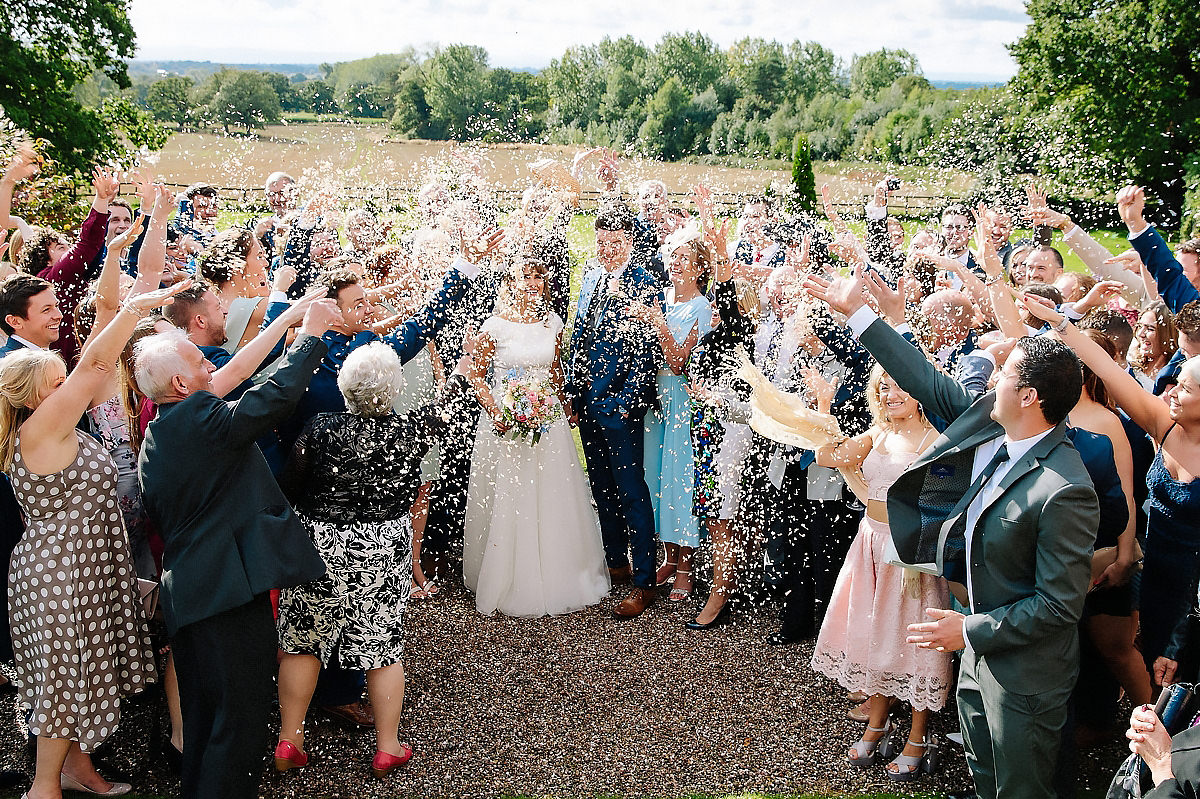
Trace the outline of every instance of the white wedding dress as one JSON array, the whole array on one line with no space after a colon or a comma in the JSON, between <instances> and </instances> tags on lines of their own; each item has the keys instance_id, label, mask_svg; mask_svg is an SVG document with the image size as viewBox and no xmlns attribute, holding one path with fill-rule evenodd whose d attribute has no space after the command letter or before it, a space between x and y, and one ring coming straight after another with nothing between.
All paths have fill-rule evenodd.
<instances>
[{"instance_id":1,"label":"white wedding dress","mask_svg":"<svg viewBox=\"0 0 1200 799\"><path fill-rule=\"evenodd\" d=\"M536 444L498 436L487 414L482 414L474 442L467 501L463 560L464 584L476 594L476 608L482 613L526 617L562 614L595 604L609 593L610 584L598 521L570 428L565 418L557 419ZM520 369L548 375L563 322L552 312L544 323L519 323L492 316L479 329L495 340L493 394L507 370Z\"/></svg>"}]
</instances>

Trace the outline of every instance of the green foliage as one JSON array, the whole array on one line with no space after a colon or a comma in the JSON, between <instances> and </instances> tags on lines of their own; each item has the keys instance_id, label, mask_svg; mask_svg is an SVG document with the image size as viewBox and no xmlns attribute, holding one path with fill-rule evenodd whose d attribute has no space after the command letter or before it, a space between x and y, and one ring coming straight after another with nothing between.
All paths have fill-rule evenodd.
<instances>
[{"instance_id":1,"label":"green foliage","mask_svg":"<svg viewBox=\"0 0 1200 799\"><path fill-rule=\"evenodd\" d=\"M48 141L51 152L65 171L86 170L97 161L109 158L121 150L121 133L108 127L97 109L85 107L72 93L93 71L100 71L120 89L130 86L124 59L134 56L134 32L127 17L125 0L22 0L0 4L0 71L5 77L0 83L0 106L5 116L23 131Z\"/></svg>"},{"instance_id":2,"label":"green foliage","mask_svg":"<svg viewBox=\"0 0 1200 799\"><path fill-rule=\"evenodd\" d=\"M195 124L196 114L190 96L195 82L190 77L178 76L168 76L152 83L147 93L147 104L156 121L175 123L181 130L187 130Z\"/></svg>"},{"instance_id":3,"label":"green foliage","mask_svg":"<svg viewBox=\"0 0 1200 799\"><path fill-rule=\"evenodd\" d=\"M13 213L21 217L31 224L48 226L58 230L69 230L74 228L85 215L85 208L90 200L76 197L75 189L76 183L74 171L65 169L62 164L46 156L52 149L48 141L43 139L33 140L34 149L45 158L38 173L18 185L13 196ZM17 141L26 138L25 134L10 123L1 123L0 128L0 161L8 163L16 151Z\"/></svg>"},{"instance_id":4,"label":"green foliage","mask_svg":"<svg viewBox=\"0 0 1200 799\"><path fill-rule=\"evenodd\" d=\"M1185 194L1184 171L1187 158L1200 151L1200 5L1192 0L1030 0L1026 7L1031 20L1023 38L1009 48L1020 66L1012 85L1022 99L1033 106L1035 116L1059 135L1041 144L1063 143L1067 147L1038 154L1039 167L1077 191L1107 193L1132 180L1147 185L1161 200L1167 223L1178 222ZM1085 160L1081 169L1072 160L1076 153Z\"/></svg>"},{"instance_id":5,"label":"green foliage","mask_svg":"<svg viewBox=\"0 0 1200 799\"><path fill-rule=\"evenodd\" d=\"M424 96L430 110L430 117L447 138L462 140L470 138L472 122L483 106L483 91L487 69L487 53L482 47L457 44L436 50L425 66Z\"/></svg>"},{"instance_id":6,"label":"green foliage","mask_svg":"<svg viewBox=\"0 0 1200 799\"><path fill-rule=\"evenodd\" d=\"M900 78L907 75L920 75L920 69L916 56L905 49L893 50L884 48L852 59L850 74L850 92L871 99L879 92L889 87Z\"/></svg>"},{"instance_id":7,"label":"green foliage","mask_svg":"<svg viewBox=\"0 0 1200 799\"><path fill-rule=\"evenodd\" d=\"M797 133L794 138L792 156L793 161L792 170L792 193L795 203L803 210L815 212L817 205L816 181L809 150L807 137L802 133Z\"/></svg>"},{"instance_id":8,"label":"green foliage","mask_svg":"<svg viewBox=\"0 0 1200 799\"><path fill-rule=\"evenodd\" d=\"M200 102L204 119L211 124L220 125L227 134L231 127L240 127L248 134L254 129L261 129L267 125L278 123L283 115L279 97L269 77L261 72L224 69L215 74L197 90L194 99Z\"/></svg>"},{"instance_id":9,"label":"green foliage","mask_svg":"<svg viewBox=\"0 0 1200 799\"><path fill-rule=\"evenodd\" d=\"M339 111L332 87L324 80L309 80L295 88L303 109L318 114L331 114Z\"/></svg>"}]
</instances>

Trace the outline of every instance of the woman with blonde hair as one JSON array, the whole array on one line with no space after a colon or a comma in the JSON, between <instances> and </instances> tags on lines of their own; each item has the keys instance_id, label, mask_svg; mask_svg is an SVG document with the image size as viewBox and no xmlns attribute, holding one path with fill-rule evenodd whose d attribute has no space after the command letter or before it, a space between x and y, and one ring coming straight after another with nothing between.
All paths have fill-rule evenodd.
<instances>
[{"instance_id":1,"label":"woman with blonde hair","mask_svg":"<svg viewBox=\"0 0 1200 799\"><path fill-rule=\"evenodd\" d=\"M908 624L925 619L925 608L948 608L950 595L943 578L891 564L887 552L890 539L886 500L889 487L938 436L917 402L876 365L866 393L875 423L865 434L816 450L816 464L852 472L861 469L868 508L840 573L814 649L811 667L848 689L868 694L868 726L861 740L851 747L847 756L852 765L866 767L891 756L894 724L889 714L893 698L908 701L912 707L912 725L905 747L887 767L888 778L904 782L934 769L937 752L928 731L929 712L943 707L952 681L950 654L911 646L906 641ZM829 414L835 388L810 370L805 379L821 413Z\"/></svg>"},{"instance_id":2,"label":"woman with blonde hair","mask_svg":"<svg viewBox=\"0 0 1200 799\"><path fill-rule=\"evenodd\" d=\"M117 469L101 444L74 426L115 370L115 364L138 319L151 309L167 302L186 282L174 288L140 294L127 299L112 321L85 347L71 376L58 353L31 349L12 354L0 362L0 464L7 473L28 524L10 562L8 589L19 704L29 709L29 729L37 738L37 765L29 799L58 798L63 788L110 795L129 792L129 784L108 782L97 773L88 754L116 728L121 697L140 691L154 676L145 619L140 608L129 547L116 494Z\"/></svg>"}]
</instances>

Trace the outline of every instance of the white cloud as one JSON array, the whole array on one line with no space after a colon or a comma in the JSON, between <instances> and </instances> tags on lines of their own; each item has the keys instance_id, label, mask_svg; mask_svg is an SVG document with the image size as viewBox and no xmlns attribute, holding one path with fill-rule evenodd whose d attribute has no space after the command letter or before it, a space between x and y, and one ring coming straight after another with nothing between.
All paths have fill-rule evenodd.
<instances>
[{"instance_id":1,"label":"white cloud","mask_svg":"<svg viewBox=\"0 0 1200 799\"><path fill-rule=\"evenodd\" d=\"M1004 46L1020 37L1027 21L1022 0L860 0L839 4L799 0L613 0L603 3L568 0L399 0L348 0L214 0L182 6L163 0L132 0L130 16L138 36L139 58L247 62L314 62L345 59L433 44L466 43L486 47L494 66L542 67L571 45L593 43L605 36L632 35L651 46L666 32L700 30L725 47L747 35L783 41L816 39L847 61L854 55L883 47L910 49L918 56L926 75L944 78L959 76L1004 80L1016 69Z\"/></svg>"}]
</instances>

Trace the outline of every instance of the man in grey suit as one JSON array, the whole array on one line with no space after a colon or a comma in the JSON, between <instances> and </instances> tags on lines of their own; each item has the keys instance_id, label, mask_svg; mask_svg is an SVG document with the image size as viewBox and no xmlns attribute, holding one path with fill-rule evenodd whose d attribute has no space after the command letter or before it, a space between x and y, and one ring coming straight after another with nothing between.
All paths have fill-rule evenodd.
<instances>
[{"instance_id":1,"label":"man in grey suit","mask_svg":"<svg viewBox=\"0 0 1200 799\"><path fill-rule=\"evenodd\" d=\"M164 538L161 602L175 657L184 727L181 795L187 799L251 799L258 796L274 691L277 639L269 591L309 582L325 573L324 564L277 484L255 441L291 414L328 349L320 337L342 318L332 299L310 304L297 337L278 371L231 403L212 394L212 365L181 330L156 335L139 342L135 363L136 382L159 407L158 417L149 424L138 462L146 510Z\"/></svg>"},{"instance_id":2,"label":"man in grey suit","mask_svg":"<svg viewBox=\"0 0 1200 799\"><path fill-rule=\"evenodd\" d=\"M1078 402L1083 382L1077 356L1061 342L1045 337L1021 338L1006 362L994 389L978 399L935 366L864 304L861 270L855 279L809 280L812 291L848 317L848 325L891 377L933 413L952 423L888 492L888 515L896 550L904 563L936 563L947 579L964 585L968 614L930 608L931 621L910 625L910 643L963 654L956 698L968 761L979 797L1054 797L1052 781L1068 701L1079 669L1078 626L1089 584L1091 554L1099 519L1097 495L1077 451L1066 437L1066 414Z\"/></svg>"}]
</instances>

